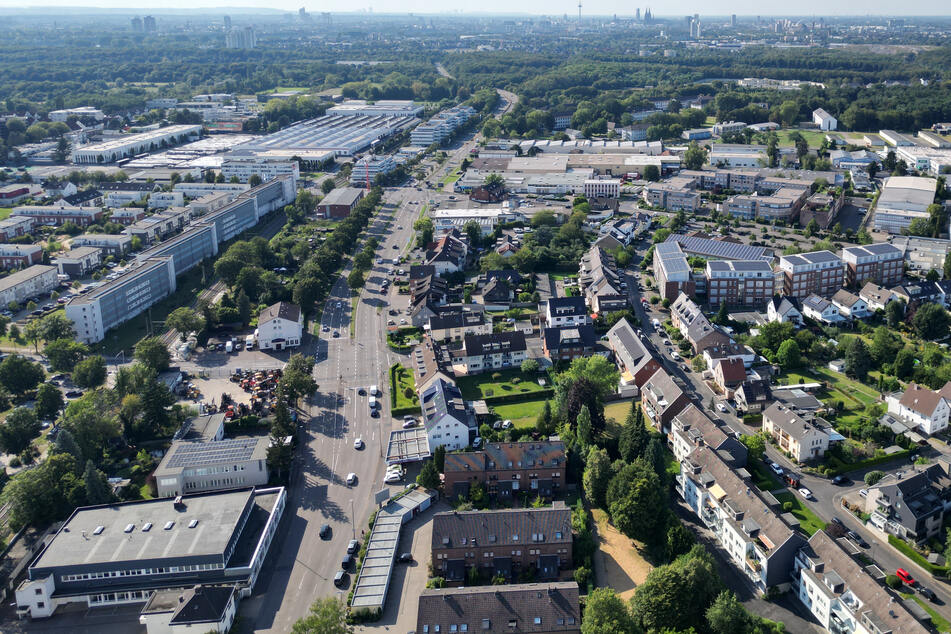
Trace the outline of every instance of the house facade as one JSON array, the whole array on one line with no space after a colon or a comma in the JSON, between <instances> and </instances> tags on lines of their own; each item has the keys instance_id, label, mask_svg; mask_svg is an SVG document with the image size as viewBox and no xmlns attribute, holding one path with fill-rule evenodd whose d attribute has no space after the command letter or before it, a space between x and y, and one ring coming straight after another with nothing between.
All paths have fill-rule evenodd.
<instances>
[{"instance_id":1,"label":"house facade","mask_svg":"<svg viewBox=\"0 0 951 634\"><path fill-rule=\"evenodd\" d=\"M552 499L561 495L566 485L566 456L564 443L558 440L499 443L487 443L483 449L474 452L448 453L445 458L444 473L444 490L449 497L467 496L473 483L478 483L484 486L488 495L504 500L510 500L522 491L528 491L531 497L540 496L544 499Z\"/></svg>"},{"instance_id":2,"label":"house facade","mask_svg":"<svg viewBox=\"0 0 951 634\"><path fill-rule=\"evenodd\" d=\"M783 404L775 402L763 411L762 430L776 440L779 449L789 455L798 462L803 462L822 457L830 445L830 434L827 428L815 422L805 420L790 408Z\"/></svg>"},{"instance_id":3,"label":"house facade","mask_svg":"<svg viewBox=\"0 0 951 634\"><path fill-rule=\"evenodd\" d=\"M300 306L287 302L278 302L262 311L258 319L258 345L261 350L282 350L300 345L303 333L303 318Z\"/></svg>"}]
</instances>

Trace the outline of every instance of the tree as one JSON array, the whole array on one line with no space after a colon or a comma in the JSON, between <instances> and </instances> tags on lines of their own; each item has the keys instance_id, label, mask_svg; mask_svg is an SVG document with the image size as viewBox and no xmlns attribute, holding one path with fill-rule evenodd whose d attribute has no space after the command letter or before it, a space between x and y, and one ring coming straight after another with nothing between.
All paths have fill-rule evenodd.
<instances>
[{"instance_id":1,"label":"tree","mask_svg":"<svg viewBox=\"0 0 951 634\"><path fill-rule=\"evenodd\" d=\"M621 432L618 445L621 459L630 463L643 454L650 440L649 432L643 422L643 415L637 401L632 401L631 408Z\"/></svg>"},{"instance_id":2,"label":"tree","mask_svg":"<svg viewBox=\"0 0 951 634\"><path fill-rule=\"evenodd\" d=\"M298 353L293 355L289 359L279 383L280 389L285 396L296 404L299 399L312 394L319 388L313 378L313 368L314 362L313 358Z\"/></svg>"},{"instance_id":3,"label":"tree","mask_svg":"<svg viewBox=\"0 0 951 634\"><path fill-rule=\"evenodd\" d=\"M40 322L37 319L32 321L29 321L23 329L23 335L25 339L33 345L35 353L38 353L38 344L41 339L42 341L42 330Z\"/></svg>"},{"instance_id":4,"label":"tree","mask_svg":"<svg viewBox=\"0 0 951 634\"><path fill-rule=\"evenodd\" d=\"M706 611L706 618L711 629L714 634L732 634L750 631L750 615L732 592L723 590Z\"/></svg>"},{"instance_id":5,"label":"tree","mask_svg":"<svg viewBox=\"0 0 951 634\"><path fill-rule=\"evenodd\" d=\"M70 339L74 338L76 334L71 320L67 318L64 314L56 312L43 317L39 322L42 339L48 342L60 339Z\"/></svg>"},{"instance_id":6,"label":"tree","mask_svg":"<svg viewBox=\"0 0 951 634\"><path fill-rule=\"evenodd\" d=\"M536 374L539 370L539 363L536 359L532 358L527 358L521 364L520 368L523 373L530 374Z\"/></svg>"},{"instance_id":7,"label":"tree","mask_svg":"<svg viewBox=\"0 0 951 634\"><path fill-rule=\"evenodd\" d=\"M50 454L59 453L67 453L73 457L77 465L84 463L82 452L70 431L66 429L60 429L53 444L50 449Z\"/></svg>"},{"instance_id":8,"label":"tree","mask_svg":"<svg viewBox=\"0 0 951 634\"><path fill-rule=\"evenodd\" d=\"M434 224L431 218L427 216L425 216L415 221L412 228L417 232L417 246L420 248L426 248L427 245L433 241L434 231Z\"/></svg>"},{"instance_id":9,"label":"tree","mask_svg":"<svg viewBox=\"0 0 951 634\"><path fill-rule=\"evenodd\" d=\"M364 271L358 268L354 268L347 277L347 284L351 290L356 290L362 288L365 282Z\"/></svg>"},{"instance_id":10,"label":"tree","mask_svg":"<svg viewBox=\"0 0 951 634\"><path fill-rule=\"evenodd\" d=\"M638 628L625 602L618 596L613 588L597 588L588 595L585 605L584 616L581 627L582 634L637 634Z\"/></svg>"},{"instance_id":11,"label":"tree","mask_svg":"<svg viewBox=\"0 0 951 634\"><path fill-rule=\"evenodd\" d=\"M310 613L305 617L300 618L292 626L291 634L353 634L353 629L347 622L347 615L346 606L340 601L332 597L318 598L310 607Z\"/></svg>"},{"instance_id":12,"label":"tree","mask_svg":"<svg viewBox=\"0 0 951 634\"><path fill-rule=\"evenodd\" d=\"M262 183L261 177L257 174L253 174L248 178L248 183L251 188L256 187Z\"/></svg>"},{"instance_id":13,"label":"tree","mask_svg":"<svg viewBox=\"0 0 951 634\"><path fill-rule=\"evenodd\" d=\"M187 307L179 307L171 312L167 317L165 323L167 327L177 331L181 334L182 338L185 339L189 333L202 331L205 323L204 317L192 309Z\"/></svg>"},{"instance_id":14,"label":"tree","mask_svg":"<svg viewBox=\"0 0 951 634\"><path fill-rule=\"evenodd\" d=\"M38 437L42 428L33 410L23 407L18 407L9 414L0 426L0 448L7 454L18 454L28 447L34 438Z\"/></svg>"},{"instance_id":15,"label":"tree","mask_svg":"<svg viewBox=\"0 0 951 634\"><path fill-rule=\"evenodd\" d=\"M592 443L593 439L591 417L590 411L587 405L582 405L577 417L575 426L576 430L575 435L576 448L580 455L585 455Z\"/></svg>"},{"instance_id":16,"label":"tree","mask_svg":"<svg viewBox=\"0 0 951 634\"><path fill-rule=\"evenodd\" d=\"M705 631L706 611L720 593L722 588L712 556L699 544L694 546L688 554L682 556L670 564L653 569L638 589L631 601L632 610L635 618L644 629L660 631L683 631L694 628L700 631ZM689 597L690 601L684 601L684 597Z\"/></svg>"},{"instance_id":17,"label":"tree","mask_svg":"<svg viewBox=\"0 0 951 634\"><path fill-rule=\"evenodd\" d=\"M914 371L915 355L914 349L907 345L899 351L895 358L893 366L893 372L897 378L903 380L909 378Z\"/></svg>"},{"instance_id":18,"label":"tree","mask_svg":"<svg viewBox=\"0 0 951 634\"><path fill-rule=\"evenodd\" d=\"M862 381L866 379L869 370L871 365L869 351L862 338L855 337L848 343L845 355L845 364L846 374Z\"/></svg>"},{"instance_id":19,"label":"tree","mask_svg":"<svg viewBox=\"0 0 951 634\"><path fill-rule=\"evenodd\" d=\"M327 177L321 184L321 192L325 195L332 191L335 187L334 179L331 177Z\"/></svg>"},{"instance_id":20,"label":"tree","mask_svg":"<svg viewBox=\"0 0 951 634\"><path fill-rule=\"evenodd\" d=\"M89 389L97 387L105 383L106 373L105 361L101 355L94 355L76 363L72 373L72 379L75 384L80 387Z\"/></svg>"},{"instance_id":21,"label":"tree","mask_svg":"<svg viewBox=\"0 0 951 634\"><path fill-rule=\"evenodd\" d=\"M783 342L778 349L776 357L779 364L784 370L791 370L799 367L801 362L801 354L799 346L795 339L790 339Z\"/></svg>"},{"instance_id":22,"label":"tree","mask_svg":"<svg viewBox=\"0 0 951 634\"><path fill-rule=\"evenodd\" d=\"M602 398L617 391L620 376L616 366L601 355L593 355L589 357L579 357L572 361L568 369L558 377L558 381L568 381L573 382L584 378L596 386L599 394Z\"/></svg>"},{"instance_id":23,"label":"tree","mask_svg":"<svg viewBox=\"0 0 951 634\"><path fill-rule=\"evenodd\" d=\"M85 468L84 479L86 494L86 502L90 505L96 505L105 504L113 500L114 497L104 474L100 471L96 469L92 460L87 460Z\"/></svg>"},{"instance_id":24,"label":"tree","mask_svg":"<svg viewBox=\"0 0 951 634\"><path fill-rule=\"evenodd\" d=\"M726 302L722 302L719 308L717 313L714 318L714 323L721 325L728 325L729 319L728 310Z\"/></svg>"},{"instance_id":25,"label":"tree","mask_svg":"<svg viewBox=\"0 0 951 634\"><path fill-rule=\"evenodd\" d=\"M0 384L13 394L22 394L35 388L44 378L45 374L41 366L20 355L10 355L0 362Z\"/></svg>"},{"instance_id":26,"label":"tree","mask_svg":"<svg viewBox=\"0 0 951 634\"><path fill-rule=\"evenodd\" d=\"M562 418L574 429L582 407L587 406L591 419L591 432L592 438L598 437L604 432L605 426L604 413L598 389L595 384L585 378L581 378L570 384L563 402L563 407L559 408Z\"/></svg>"},{"instance_id":27,"label":"tree","mask_svg":"<svg viewBox=\"0 0 951 634\"><path fill-rule=\"evenodd\" d=\"M36 467L16 474L4 488L0 501L10 504L9 525L14 531L29 525L40 527L64 518L78 506L85 504L85 493L82 480L77 477L77 468L72 456L65 453L51 454L47 459Z\"/></svg>"},{"instance_id":28,"label":"tree","mask_svg":"<svg viewBox=\"0 0 951 634\"><path fill-rule=\"evenodd\" d=\"M947 280L951 280L951 251L946 256L943 266L943 279Z\"/></svg>"},{"instance_id":29,"label":"tree","mask_svg":"<svg viewBox=\"0 0 951 634\"><path fill-rule=\"evenodd\" d=\"M683 156L683 161L686 169L693 170L700 170L706 162L708 152L695 141L692 141Z\"/></svg>"},{"instance_id":30,"label":"tree","mask_svg":"<svg viewBox=\"0 0 951 634\"><path fill-rule=\"evenodd\" d=\"M904 303L898 300L887 302L885 309L886 317L886 323L890 329L897 329L904 316Z\"/></svg>"},{"instance_id":31,"label":"tree","mask_svg":"<svg viewBox=\"0 0 951 634\"><path fill-rule=\"evenodd\" d=\"M134 348L134 358L147 367L159 373L168 369L171 360L171 356L165 343L158 337L148 337L139 341Z\"/></svg>"},{"instance_id":32,"label":"tree","mask_svg":"<svg viewBox=\"0 0 951 634\"><path fill-rule=\"evenodd\" d=\"M933 340L947 335L949 326L949 314L943 307L935 303L924 303L917 310L912 320L912 324L919 336L924 339Z\"/></svg>"},{"instance_id":33,"label":"tree","mask_svg":"<svg viewBox=\"0 0 951 634\"><path fill-rule=\"evenodd\" d=\"M595 447L591 447L588 451L583 477L583 485L585 494L590 504L603 509L606 505L605 495L613 473L611 462L606 450Z\"/></svg>"},{"instance_id":34,"label":"tree","mask_svg":"<svg viewBox=\"0 0 951 634\"><path fill-rule=\"evenodd\" d=\"M646 165L642 177L645 180L655 182L660 180L660 173L659 168L655 165Z\"/></svg>"},{"instance_id":35,"label":"tree","mask_svg":"<svg viewBox=\"0 0 951 634\"><path fill-rule=\"evenodd\" d=\"M48 343L44 349L44 353L49 362L52 369L57 372L72 372L76 364L88 354L89 350L85 344L71 339L58 339Z\"/></svg>"},{"instance_id":36,"label":"tree","mask_svg":"<svg viewBox=\"0 0 951 634\"><path fill-rule=\"evenodd\" d=\"M667 523L670 512L667 505L667 494L664 486L652 467L641 458L633 463L625 466L614 477L609 484L607 494L609 514L614 525L626 536L650 544L656 544L665 538L663 528Z\"/></svg>"},{"instance_id":37,"label":"tree","mask_svg":"<svg viewBox=\"0 0 951 634\"><path fill-rule=\"evenodd\" d=\"M440 482L439 473L433 459L425 462L419 474L416 479L417 484L422 487L432 490L438 490L440 486Z\"/></svg>"},{"instance_id":38,"label":"tree","mask_svg":"<svg viewBox=\"0 0 951 634\"><path fill-rule=\"evenodd\" d=\"M765 441L762 435L758 434L753 434L751 435L743 434L740 439L743 444L747 447L748 452L748 456L751 461L757 461L761 460L765 453Z\"/></svg>"},{"instance_id":39,"label":"tree","mask_svg":"<svg viewBox=\"0 0 951 634\"><path fill-rule=\"evenodd\" d=\"M805 237L810 238L816 234L819 230L819 226L815 218L812 218L807 225L804 233Z\"/></svg>"},{"instance_id":40,"label":"tree","mask_svg":"<svg viewBox=\"0 0 951 634\"><path fill-rule=\"evenodd\" d=\"M553 434L555 430L555 426L553 420L550 401L546 400L542 410L537 417L535 427L537 432L542 436L547 437Z\"/></svg>"},{"instance_id":41,"label":"tree","mask_svg":"<svg viewBox=\"0 0 951 634\"><path fill-rule=\"evenodd\" d=\"M677 521L667 529L666 544L666 552L668 561L671 561L684 554L690 551L696 541L692 532L685 527L681 522Z\"/></svg>"},{"instance_id":42,"label":"tree","mask_svg":"<svg viewBox=\"0 0 951 634\"><path fill-rule=\"evenodd\" d=\"M433 452L433 460L435 464L436 468L439 473L443 473L445 468L445 461L446 449L444 445L438 445Z\"/></svg>"},{"instance_id":43,"label":"tree","mask_svg":"<svg viewBox=\"0 0 951 634\"><path fill-rule=\"evenodd\" d=\"M43 383L38 387L35 409L37 417L43 420L51 420L55 418L64 405L64 400L62 392L56 386L49 383Z\"/></svg>"},{"instance_id":44,"label":"tree","mask_svg":"<svg viewBox=\"0 0 951 634\"><path fill-rule=\"evenodd\" d=\"M884 476L884 472L879 470L874 470L866 473L864 477L864 482L869 486L873 486L879 482Z\"/></svg>"},{"instance_id":45,"label":"tree","mask_svg":"<svg viewBox=\"0 0 951 634\"><path fill-rule=\"evenodd\" d=\"M902 345L901 339L888 328L879 325L874 331L871 345L869 351L876 364L881 367L885 364L890 363L895 357Z\"/></svg>"}]
</instances>

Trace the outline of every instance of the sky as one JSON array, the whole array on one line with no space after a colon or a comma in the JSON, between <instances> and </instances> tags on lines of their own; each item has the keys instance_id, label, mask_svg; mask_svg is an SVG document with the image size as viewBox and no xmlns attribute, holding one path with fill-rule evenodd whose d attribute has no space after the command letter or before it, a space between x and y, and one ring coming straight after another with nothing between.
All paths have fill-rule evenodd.
<instances>
[{"instance_id":1,"label":"sky","mask_svg":"<svg viewBox=\"0 0 951 634\"><path fill-rule=\"evenodd\" d=\"M896 15L897 5L891 0L866 0L859 4L842 0L800 0L794 4L784 0L682 0L676 4L646 0L632 0L638 4L613 0L583 0L583 14L631 16L635 7L651 7L656 16L680 16L695 13L712 16L739 15L795 15L799 16L852 15ZM577 16L577 0L520 0L516 3L506 0L485 0L448 3L444 0L355 0L345 5L349 11L365 10L371 7L374 12L415 13L511 13L556 15L566 13ZM197 6L216 11L229 7L258 7L295 11L303 5L310 12L340 12L341 3L328 0L314 3L303 0L275 0L267 2L258 0L80 0L0 0L0 8L71 7L100 7L130 11L158 8L164 9L183 8L195 10ZM951 15L951 3L928 0L906 0L900 4L902 18L913 15ZM446 10L452 6L456 11Z\"/></svg>"}]
</instances>

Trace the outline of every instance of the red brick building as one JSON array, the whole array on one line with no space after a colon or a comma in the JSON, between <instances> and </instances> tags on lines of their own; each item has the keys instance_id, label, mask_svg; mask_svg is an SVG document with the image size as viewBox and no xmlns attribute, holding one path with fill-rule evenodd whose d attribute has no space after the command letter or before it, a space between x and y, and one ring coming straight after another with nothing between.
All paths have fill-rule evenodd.
<instances>
[{"instance_id":1,"label":"red brick building","mask_svg":"<svg viewBox=\"0 0 951 634\"><path fill-rule=\"evenodd\" d=\"M482 451L447 454L445 458L444 475L444 490L449 497L467 496L472 483L478 482L485 487L489 495L501 500L513 499L525 490L533 498L537 496L548 499L559 497L565 489L566 477L566 457L564 443L559 441L488 443Z\"/></svg>"},{"instance_id":2,"label":"red brick building","mask_svg":"<svg viewBox=\"0 0 951 634\"><path fill-rule=\"evenodd\" d=\"M860 287L870 282L888 287L900 283L903 276L904 255L902 250L889 243L877 243L843 248L842 258L846 266L846 281L849 286Z\"/></svg>"},{"instance_id":3,"label":"red brick building","mask_svg":"<svg viewBox=\"0 0 951 634\"><path fill-rule=\"evenodd\" d=\"M5 269L14 269L25 268L35 264L41 264L43 251L39 245L0 244L0 268Z\"/></svg>"}]
</instances>

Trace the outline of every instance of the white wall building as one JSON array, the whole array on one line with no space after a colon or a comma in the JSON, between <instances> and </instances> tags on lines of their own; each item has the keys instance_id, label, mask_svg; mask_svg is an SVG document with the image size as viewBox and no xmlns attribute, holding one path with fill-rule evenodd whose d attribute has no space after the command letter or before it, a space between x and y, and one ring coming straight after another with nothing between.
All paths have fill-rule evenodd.
<instances>
[{"instance_id":1,"label":"white wall building","mask_svg":"<svg viewBox=\"0 0 951 634\"><path fill-rule=\"evenodd\" d=\"M5 307L12 302L22 304L31 299L50 292L56 288L59 283L57 276L57 268L53 266L41 265L33 265L22 270L13 273L0 279L0 305Z\"/></svg>"},{"instance_id":2,"label":"white wall building","mask_svg":"<svg viewBox=\"0 0 951 634\"><path fill-rule=\"evenodd\" d=\"M588 198L619 198L621 189L621 183L620 179L607 179L603 180L589 179L584 182L584 195Z\"/></svg>"},{"instance_id":3,"label":"white wall building","mask_svg":"<svg viewBox=\"0 0 951 634\"><path fill-rule=\"evenodd\" d=\"M910 382L902 395L893 394L886 398L889 413L907 423L917 425L923 433L932 435L947 428L951 411L951 382L949 382L937 392Z\"/></svg>"},{"instance_id":4,"label":"white wall building","mask_svg":"<svg viewBox=\"0 0 951 634\"><path fill-rule=\"evenodd\" d=\"M813 122L818 126L820 130L827 131L833 131L837 129L837 119L823 109L820 108L813 111Z\"/></svg>"},{"instance_id":5,"label":"white wall building","mask_svg":"<svg viewBox=\"0 0 951 634\"><path fill-rule=\"evenodd\" d=\"M129 135L125 135L104 141L75 148L72 153L72 162L82 164L96 164L111 163L123 158L127 158L145 152L155 151L164 146L177 144L189 140L195 140L201 133L201 125L172 125L152 131Z\"/></svg>"},{"instance_id":6,"label":"white wall building","mask_svg":"<svg viewBox=\"0 0 951 634\"><path fill-rule=\"evenodd\" d=\"M285 175L292 175L296 181L300 176L298 163L294 161L284 161L254 156L243 156L239 157L227 156L222 160L221 173L227 181L235 176L243 183L247 183L251 176L256 175L260 178L262 182Z\"/></svg>"},{"instance_id":7,"label":"white wall building","mask_svg":"<svg viewBox=\"0 0 951 634\"><path fill-rule=\"evenodd\" d=\"M261 350L281 350L300 345L303 331L303 321L301 309L297 305L287 302L278 302L261 312L258 321L258 345Z\"/></svg>"}]
</instances>

